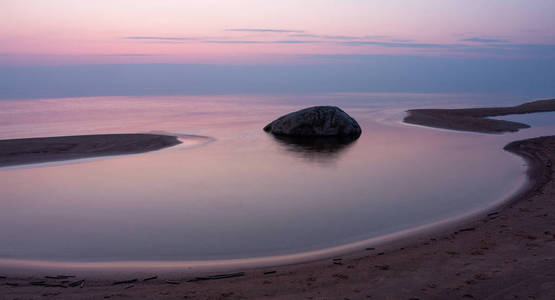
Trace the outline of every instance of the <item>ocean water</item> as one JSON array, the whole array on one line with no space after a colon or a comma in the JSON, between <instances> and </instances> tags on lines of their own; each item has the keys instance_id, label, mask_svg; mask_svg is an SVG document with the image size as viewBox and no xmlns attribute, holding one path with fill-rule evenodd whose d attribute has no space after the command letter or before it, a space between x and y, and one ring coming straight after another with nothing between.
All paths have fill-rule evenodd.
<instances>
[{"instance_id":1,"label":"ocean water","mask_svg":"<svg viewBox=\"0 0 555 300\"><path fill-rule=\"evenodd\" d=\"M401 123L405 109L424 107L466 107L515 104L523 100L489 95L393 94L355 94L283 95L252 95L105 97L20 100L0 100L0 139L104 133L147 132L174 134L181 137L184 144L149 153L0 168L0 259L13 259L64 262L173 261L203 261L275 256L309 252L357 242L455 217L500 202L524 183L526 168L522 159L501 149L508 142L533 136L552 134L555 124L548 122L513 134L491 135L432 129ZM285 113L315 104L338 105L358 121L364 133L358 140L346 145L301 145L277 139L261 130L265 124Z\"/></svg>"}]
</instances>

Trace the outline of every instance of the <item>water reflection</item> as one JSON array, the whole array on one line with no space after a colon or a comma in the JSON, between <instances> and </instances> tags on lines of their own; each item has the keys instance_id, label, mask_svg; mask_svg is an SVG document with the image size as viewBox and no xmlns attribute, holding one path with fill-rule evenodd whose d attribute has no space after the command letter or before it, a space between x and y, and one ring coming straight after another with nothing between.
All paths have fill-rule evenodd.
<instances>
[{"instance_id":1,"label":"water reflection","mask_svg":"<svg viewBox=\"0 0 555 300\"><path fill-rule=\"evenodd\" d=\"M525 170L519 158L500 149L508 142L541 133L535 127L513 134L495 136L443 131L397 124L391 113L404 111L407 107L384 97L381 101L354 102L346 98L335 98L365 129L365 134L355 142L347 140L305 140L277 139L266 135L259 127L277 115L302 108L297 105L273 105L270 95L258 104L259 96L225 96L171 97L68 99L16 101L0 101L0 138L11 138L81 134L161 131L214 137L214 142L206 144L206 138L185 137L191 144L138 155L130 155L72 163L13 169L0 169L0 261L5 258L84 262L131 261L181 261L246 258L299 253L348 244L449 218L489 204L510 192L524 178ZM553 133L553 127L545 127L541 134ZM427 107L446 107L437 103L427 103ZM412 104L411 108L422 108L422 104ZM374 122L380 118L388 121Z\"/></svg>"},{"instance_id":2,"label":"water reflection","mask_svg":"<svg viewBox=\"0 0 555 300\"><path fill-rule=\"evenodd\" d=\"M269 134L286 152L310 162L325 163L331 163L338 159L343 154L356 143L357 138L336 136L330 137L303 137L287 136L273 135Z\"/></svg>"}]
</instances>

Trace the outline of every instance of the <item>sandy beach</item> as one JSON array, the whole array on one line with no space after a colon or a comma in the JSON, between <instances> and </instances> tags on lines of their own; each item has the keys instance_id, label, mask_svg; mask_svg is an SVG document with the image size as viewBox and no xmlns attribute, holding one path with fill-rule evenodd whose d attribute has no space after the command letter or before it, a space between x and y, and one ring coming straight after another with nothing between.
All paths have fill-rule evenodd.
<instances>
[{"instance_id":1,"label":"sandy beach","mask_svg":"<svg viewBox=\"0 0 555 300\"><path fill-rule=\"evenodd\" d=\"M530 186L499 209L485 212L479 217L410 238L394 242L380 247L363 249L347 255L298 264L265 268L234 270L226 276L209 277L214 274L189 274L185 272L154 270L149 273L123 272L102 274L102 270L91 273L76 272L74 277L59 276L53 271L27 269L23 271L0 268L0 294L3 299L39 299L51 297L55 299L126 299L143 298L192 299L242 299L246 298L297 299L493 299L523 298L534 299L553 299L555 295L555 192L552 163L555 159L555 135L510 143L505 149L525 158L529 165ZM494 108L459 110L410 110L409 123L443 128L493 133L525 128L519 123L482 119L487 116L554 110L555 99L542 102L535 102L511 108Z\"/></svg>"},{"instance_id":2,"label":"sandy beach","mask_svg":"<svg viewBox=\"0 0 555 300\"><path fill-rule=\"evenodd\" d=\"M149 134L100 134L98 135L64 136L58 137L33 138L0 140L0 167L23 164L37 163L114 155L133 154L157 150L182 143L176 137L172 136Z\"/></svg>"}]
</instances>

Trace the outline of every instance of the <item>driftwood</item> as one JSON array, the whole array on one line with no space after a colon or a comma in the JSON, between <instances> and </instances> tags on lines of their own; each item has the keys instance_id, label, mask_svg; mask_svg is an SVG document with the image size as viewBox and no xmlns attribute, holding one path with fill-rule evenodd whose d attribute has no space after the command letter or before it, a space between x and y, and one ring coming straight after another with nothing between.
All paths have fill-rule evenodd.
<instances>
[{"instance_id":1,"label":"driftwood","mask_svg":"<svg viewBox=\"0 0 555 300\"><path fill-rule=\"evenodd\" d=\"M239 277L243 276L246 274L243 272L239 272L235 273L223 274L215 275L200 277L196 277L193 279L188 280L187 282L194 282L210 280L224 279L228 278Z\"/></svg>"},{"instance_id":2,"label":"driftwood","mask_svg":"<svg viewBox=\"0 0 555 300\"><path fill-rule=\"evenodd\" d=\"M262 274L267 275L278 273L276 272L278 271L273 270L271 271L267 271Z\"/></svg>"},{"instance_id":3,"label":"driftwood","mask_svg":"<svg viewBox=\"0 0 555 300\"><path fill-rule=\"evenodd\" d=\"M121 281L117 281L113 283L113 285L128 284L134 283L138 281L138 279L136 278L134 279L127 280Z\"/></svg>"},{"instance_id":4,"label":"driftwood","mask_svg":"<svg viewBox=\"0 0 555 300\"><path fill-rule=\"evenodd\" d=\"M43 286L46 287L54 287L67 288L67 286L60 284L47 284Z\"/></svg>"},{"instance_id":5,"label":"driftwood","mask_svg":"<svg viewBox=\"0 0 555 300\"><path fill-rule=\"evenodd\" d=\"M50 279L66 279L75 278L75 276L73 275L57 275L53 276L45 276L45 278Z\"/></svg>"},{"instance_id":6,"label":"driftwood","mask_svg":"<svg viewBox=\"0 0 555 300\"><path fill-rule=\"evenodd\" d=\"M69 283L70 288L71 287L74 287L84 285L85 280L80 280L76 281Z\"/></svg>"},{"instance_id":7,"label":"driftwood","mask_svg":"<svg viewBox=\"0 0 555 300\"><path fill-rule=\"evenodd\" d=\"M159 277L156 275L154 276L153 276L143 279L143 281L148 281L157 279Z\"/></svg>"}]
</instances>

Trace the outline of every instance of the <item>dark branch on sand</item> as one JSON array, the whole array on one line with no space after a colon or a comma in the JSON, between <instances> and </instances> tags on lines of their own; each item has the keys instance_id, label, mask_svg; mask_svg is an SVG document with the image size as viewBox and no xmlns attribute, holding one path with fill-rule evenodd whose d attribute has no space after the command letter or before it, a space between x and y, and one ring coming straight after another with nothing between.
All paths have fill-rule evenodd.
<instances>
[{"instance_id":1,"label":"dark branch on sand","mask_svg":"<svg viewBox=\"0 0 555 300\"><path fill-rule=\"evenodd\" d=\"M188 280L187 282L194 282L210 280L227 279L227 278L240 277L244 276L246 274L243 272L239 272L235 273L225 274L214 275L202 277L196 277L193 279Z\"/></svg>"}]
</instances>

